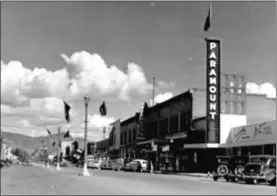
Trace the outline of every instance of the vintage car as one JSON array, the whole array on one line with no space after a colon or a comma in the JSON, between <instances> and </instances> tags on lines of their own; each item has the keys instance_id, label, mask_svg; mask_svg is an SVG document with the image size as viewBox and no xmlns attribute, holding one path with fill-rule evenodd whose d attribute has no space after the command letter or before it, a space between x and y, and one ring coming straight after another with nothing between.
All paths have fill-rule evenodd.
<instances>
[{"instance_id":1,"label":"vintage car","mask_svg":"<svg viewBox=\"0 0 277 196\"><path fill-rule=\"evenodd\" d=\"M93 168L100 170L101 169L101 165L102 161L100 160L92 159L94 160L88 160L88 167Z\"/></svg>"},{"instance_id":2,"label":"vintage car","mask_svg":"<svg viewBox=\"0 0 277 196\"><path fill-rule=\"evenodd\" d=\"M113 160L112 161L112 169L115 171L120 171L124 169L125 163L126 161L122 158L117 158Z\"/></svg>"},{"instance_id":3,"label":"vintage car","mask_svg":"<svg viewBox=\"0 0 277 196\"><path fill-rule=\"evenodd\" d=\"M247 163L244 170L243 179L246 183L252 183L256 184L260 182L267 182L272 185L276 185L276 156L268 155L256 155L250 157L249 163Z\"/></svg>"},{"instance_id":4,"label":"vintage car","mask_svg":"<svg viewBox=\"0 0 277 196\"><path fill-rule=\"evenodd\" d=\"M143 171L141 164L139 161L131 161L130 163L126 164L126 166L124 168L125 171L141 172Z\"/></svg>"},{"instance_id":5,"label":"vintage car","mask_svg":"<svg viewBox=\"0 0 277 196\"><path fill-rule=\"evenodd\" d=\"M233 157L227 156L218 156L217 159L217 165L216 170L217 171L213 172L213 178L215 181L221 177L225 178L226 181L232 180L230 181L236 181L241 178L242 178L245 165L246 165L249 160L249 156L231 156Z\"/></svg>"}]
</instances>

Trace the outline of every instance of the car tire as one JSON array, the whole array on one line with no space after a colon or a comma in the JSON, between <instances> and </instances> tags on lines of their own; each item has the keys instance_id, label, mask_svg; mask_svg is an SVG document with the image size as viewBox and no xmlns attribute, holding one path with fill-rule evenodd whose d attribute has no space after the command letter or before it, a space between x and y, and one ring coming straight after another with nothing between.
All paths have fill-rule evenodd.
<instances>
[{"instance_id":1,"label":"car tire","mask_svg":"<svg viewBox=\"0 0 277 196\"><path fill-rule=\"evenodd\" d=\"M213 180L216 181L218 180L218 177L217 176L213 176Z\"/></svg>"},{"instance_id":2,"label":"car tire","mask_svg":"<svg viewBox=\"0 0 277 196\"><path fill-rule=\"evenodd\" d=\"M270 181L269 184L272 186L276 186L276 177Z\"/></svg>"},{"instance_id":3,"label":"car tire","mask_svg":"<svg viewBox=\"0 0 277 196\"><path fill-rule=\"evenodd\" d=\"M243 174L244 168L244 166L242 165L237 165L234 170L234 174L236 175L241 174Z\"/></svg>"},{"instance_id":4,"label":"car tire","mask_svg":"<svg viewBox=\"0 0 277 196\"><path fill-rule=\"evenodd\" d=\"M250 179L246 179L245 182L247 184L253 184L253 180Z\"/></svg>"},{"instance_id":5,"label":"car tire","mask_svg":"<svg viewBox=\"0 0 277 196\"><path fill-rule=\"evenodd\" d=\"M219 165L217 168L217 172L219 175L223 176L227 174L228 174L229 170L227 166L223 164Z\"/></svg>"}]
</instances>

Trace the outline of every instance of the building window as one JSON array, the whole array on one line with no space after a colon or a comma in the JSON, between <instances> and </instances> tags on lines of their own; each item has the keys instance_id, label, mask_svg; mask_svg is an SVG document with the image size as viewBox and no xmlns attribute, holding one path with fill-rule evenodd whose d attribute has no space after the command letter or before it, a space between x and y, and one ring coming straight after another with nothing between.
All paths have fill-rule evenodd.
<instances>
[{"instance_id":1,"label":"building window","mask_svg":"<svg viewBox=\"0 0 277 196\"><path fill-rule=\"evenodd\" d=\"M124 144L127 144L127 132L124 132Z\"/></svg>"},{"instance_id":2,"label":"building window","mask_svg":"<svg viewBox=\"0 0 277 196\"><path fill-rule=\"evenodd\" d=\"M129 143L133 142L132 141L132 131L131 128L128 132L129 139Z\"/></svg>"},{"instance_id":3,"label":"building window","mask_svg":"<svg viewBox=\"0 0 277 196\"><path fill-rule=\"evenodd\" d=\"M133 141L137 140L136 139L136 129L133 129Z\"/></svg>"}]
</instances>

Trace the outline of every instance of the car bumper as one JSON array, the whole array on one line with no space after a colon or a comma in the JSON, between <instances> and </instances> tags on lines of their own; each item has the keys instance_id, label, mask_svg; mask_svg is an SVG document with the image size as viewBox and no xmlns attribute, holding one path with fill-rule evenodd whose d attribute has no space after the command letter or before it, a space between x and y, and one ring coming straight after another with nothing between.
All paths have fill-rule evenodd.
<instances>
[{"instance_id":1,"label":"car bumper","mask_svg":"<svg viewBox=\"0 0 277 196\"><path fill-rule=\"evenodd\" d=\"M266 177L265 176L255 175L243 175L243 177L241 177L245 180L250 179L265 180L266 180Z\"/></svg>"}]
</instances>

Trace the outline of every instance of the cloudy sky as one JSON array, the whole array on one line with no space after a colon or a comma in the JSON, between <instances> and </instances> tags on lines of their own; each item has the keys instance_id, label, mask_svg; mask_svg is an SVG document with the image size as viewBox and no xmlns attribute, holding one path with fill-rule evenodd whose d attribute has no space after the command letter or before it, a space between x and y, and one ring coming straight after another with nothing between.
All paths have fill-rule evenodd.
<instances>
[{"instance_id":1,"label":"cloudy sky","mask_svg":"<svg viewBox=\"0 0 277 196\"><path fill-rule=\"evenodd\" d=\"M156 102L161 102L192 87L205 88L205 47L204 36L220 37L223 43L222 70L226 73L245 74L248 82L247 88L249 93L265 93L269 97L276 97L276 64L274 47L276 35L276 2L213 2L212 29L207 35L202 31L208 7L208 2L1 2L1 125L5 131L16 132L34 136L47 134L45 127L49 128L53 133L57 133L57 126L61 125L64 129L71 128L71 132L76 136L83 136L84 106L83 98L86 93L90 95L89 114L89 138L96 140L101 139L103 127L119 118L123 120L133 115L140 108L140 104L145 101L151 102L152 77L156 77ZM71 112L72 120L71 125L65 125L63 114L63 106L62 99L66 100L72 108ZM108 113L106 117L100 117L99 112L99 106L104 99L107 103Z\"/></svg>"}]
</instances>

